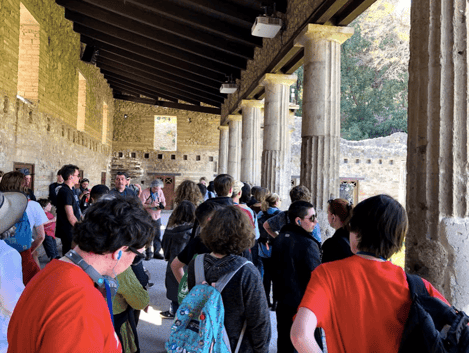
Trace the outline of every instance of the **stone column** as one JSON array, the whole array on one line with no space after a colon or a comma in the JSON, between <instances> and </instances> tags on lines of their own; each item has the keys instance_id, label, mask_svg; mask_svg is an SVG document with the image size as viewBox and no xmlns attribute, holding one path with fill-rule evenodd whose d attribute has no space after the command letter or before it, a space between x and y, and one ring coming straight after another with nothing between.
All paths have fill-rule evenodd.
<instances>
[{"instance_id":1,"label":"stone column","mask_svg":"<svg viewBox=\"0 0 469 353\"><path fill-rule=\"evenodd\" d=\"M228 161L228 172L234 179L239 180L240 176L241 149L241 127L242 115L228 115L229 125L229 138Z\"/></svg>"},{"instance_id":2,"label":"stone column","mask_svg":"<svg viewBox=\"0 0 469 353\"><path fill-rule=\"evenodd\" d=\"M289 127L289 106L290 86L297 81L296 75L266 74L261 81L261 85L265 86L264 134L263 141L262 166L261 179L261 186L268 188L272 192L277 192L283 200L289 197L290 183L291 175L287 175L286 168L287 148L288 133Z\"/></svg>"},{"instance_id":3,"label":"stone column","mask_svg":"<svg viewBox=\"0 0 469 353\"><path fill-rule=\"evenodd\" d=\"M288 125L286 143L286 148L285 155L286 153L285 166L285 174L288 181L288 196L282 199L282 209L286 209L290 206L291 202L289 195L289 192L292 186L292 155L291 134L295 131L294 126L295 113L300 107L297 105L290 104L289 109Z\"/></svg>"},{"instance_id":4,"label":"stone column","mask_svg":"<svg viewBox=\"0 0 469 353\"><path fill-rule=\"evenodd\" d=\"M220 130L219 151L219 155L218 174L226 174L228 170L228 141L229 137L228 133L229 127L227 126L219 126L218 129Z\"/></svg>"},{"instance_id":5,"label":"stone column","mask_svg":"<svg viewBox=\"0 0 469 353\"><path fill-rule=\"evenodd\" d=\"M295 46L304 46L304 68L302 138L300 179L302 184L310 189L312 194L312 202L319 211L326 209L328 199L332 197L339 197L339 170L340 116L340 45L353 34L353 28L347 27L339 27L309 24L295 40ZM321 226L327 225L327 219L322 219L325 212L318 212Z\"/></svg>"},{"instance_id":6,"label":"stone column","mask_svg":"<svg viewBox=\"0 0 469 353\"><path fill-rule=\"evenodd\" d=\"M427 278L456 307L467 312L469 308L469 274L467 270L469 261L469 248L468 147L468 51L467 34L469 30L467 17L468 5L466 1L450 0L444 3L438 0L412 1L410 43L408 132L407 181L407 206L409 222L409 229L406 240L406 270Z\"/></svg>"},{"instance_id":7,"label":"stone column","mask_svg":"<svg viewBox=\"0 0 469 353\"><path fill-rule=\"evenodd\" d=\"M242 133L241 164L240 175L241 181L256 185L260 185L260 151L259 146L260 132L261 110L264 105L263 101L253 100L242 100L241 104L242 112Z\"/></svg>"}]
</instances>

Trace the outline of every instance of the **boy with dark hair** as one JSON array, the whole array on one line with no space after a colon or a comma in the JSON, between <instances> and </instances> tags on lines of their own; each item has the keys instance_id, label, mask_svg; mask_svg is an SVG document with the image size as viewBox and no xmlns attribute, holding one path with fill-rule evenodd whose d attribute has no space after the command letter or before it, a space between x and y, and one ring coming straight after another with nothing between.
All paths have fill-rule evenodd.
<instances>
[{"instance_id":1,"label":"boy with dark hair","mask_svg":"<svg viewBox=\"0 0 469 353\"><path fill-rule=\"evenodd\" d=\"M127 269L131 264L136 256L141 256L146 245L150 243L154 233L150 218L136 199L124 199L117 197L112 199L99 201L90 207L83 221L78 222L74 228L74 240L77 246L59 260L54 260L35 276L23 293L16 307L9 325L8 337L9 349L13 352L31 353L36 352L98 352L121 353L122 349L116 336L108 307L100 289L106 290L106 294L111 295L108 285L114 277ZM38 305L37 298L47 298Z\"/></svg>"},{"instance_id":2,"label":"boy with dark hair","mask_svg":"<svg viewBox=\"0 0 469 353\"><path fill-rule=\"evenodd\" d=\"M220 197L231 197L234 181L233 177L227 174L219 174L214 180L214 185L215 191L219 198Z\"/></svg>"},{"instance_id":3,"label":"boy with dark hair","mask_svg":"<svg viewBox=\"0 0 469 353\"><path fill-rule=\"evenodd\" d=\"M283 211L270 218L262 224L267 233L274 238L276 238L281 230L289 221L287 214L287 211ZM299 185L292 188L290 192L290 198L292 203L298 201L302 201L311 202L311 194L307 187ZM319 223L317 223L313 231L313 235L317 241L321 242L321 233Z\"/></svg>"},{"instance_id":4,"label":"boy with dark hair","mask_svg":"<svg viewBox=\"0 0 469 353\"><path fill-rule=\"evenodd\" d=\"M80 210L78 196L73 192L74 185L78 183L79 177L79 168L75 165L68 164L63 166L60 172L64 180L64 182L57 195L57 212L56 235L58 237L62 240L62 254L66 253L72 248L72 231L73 227L78 220L80 220L82 215Z\"/></svg>"},{"instance_id":5,"label":"boy with dark hair","mask_svg":"<svg viewBox=\"0 0 469 353\"><path fill-rule=\"evenodd\" d=\"M312 204L305 201L296 201L291 204L288 211L290 223L284 226L272 246L273 282L274 296L278 304L276 310L278 338L277 346L280 353L291 353L295 351L290 339L290 331L294 316L304 294L313 270L321 264L321 250L320 243L313 237L312 233L317 223L316 212ZM319 334L317 340L321 339Z\"/></svg>"}]
</instances>

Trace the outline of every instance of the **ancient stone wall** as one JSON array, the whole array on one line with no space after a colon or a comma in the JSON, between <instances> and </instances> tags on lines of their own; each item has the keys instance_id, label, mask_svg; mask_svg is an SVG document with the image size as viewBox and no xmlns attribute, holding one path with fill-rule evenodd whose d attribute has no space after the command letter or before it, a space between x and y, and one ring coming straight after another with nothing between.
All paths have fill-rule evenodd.
<instances>
[{"instance_id":1,"label":"ancient stone wall","mask_svg":"<svg viewBox=\"0 0 469 353\"><path fill-rule=\"evenodd\" d=\"M107 173L111 152L114 104L111 90L97 68L80 60L81 46L78 35L72 29L72 24L64 18L64 9L51 0L0 0L0 94L0 170L11 171L15 163L26 163L35 165L35 192L38 197L48 196L47 185L55 180L55 175L60 166L69 163L77 164L92 184L101 183L101 173ZM79 73L86 79L86 98L81 104L85 110L85 120L84 129L77 131ZM37 82L29 82L30 90L18 87L18 78L34 74L30 70L37 70ZM24 15L19 13L25 10L39 24L39 30L33 33L24 25ZM34 58L34 51L20 50L20 35L23 43L31 44L33 49L39 52L39 58ZM21 59L29 60L34 64L22 65L19 73L19 63ZM103 110L107 107L107 122L103 122ZM27 99L17 98L17 94L23 95ZM39 68L35 64L39 59Z\"/></svg>"},{"instance_id":2,"label":"ancient stone wall","mask_svg":"<svg viewBox=\"0 0 469 353\"><path fill-rule=\"evenodd\" d=\"M217 174L218 160L219 132L218 128L220 120L219 115L214 115L153 106L142 104L116 100L115 106L112 169L113 175L120 170L127 170L135 181L147 186L157 175L175 175L175 186L187 178L198 182L199 178L204 176L211 180ZM177 118L177 151L164 151L155 149L155 116L169 116Z\"/></svg>"},{"instance_id":3,"label":"ancient stone wall","mask_svg":"<svg viewBox=\"0 0 469 353\"><path fill-rule=\"evenodd\" d=\"M340 155L339 159L340 163L339 176L342 181L351 181L357 184L358 192L356 202L359 202L371 196L382 193L386 193L397 199L404 207L406 203L406 167L407 145L407 133L395 133L390 136L360 141L351 141L340 139ZM295 184L298 184L300 172L301 140L301 117L296 117L292 134L292 177Z\"/></svg>"}]
</instances>

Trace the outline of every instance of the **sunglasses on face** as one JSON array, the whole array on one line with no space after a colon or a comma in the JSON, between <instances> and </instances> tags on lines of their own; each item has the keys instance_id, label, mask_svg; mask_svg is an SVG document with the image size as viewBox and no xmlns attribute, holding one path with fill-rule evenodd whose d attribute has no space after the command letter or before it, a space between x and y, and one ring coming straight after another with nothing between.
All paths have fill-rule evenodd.
<instances>
[{"instance_id":1,"label":"sunglasses on face","mask_svg":"<svg viewBox=\"0 0 469 353\"><path fill-rule=\"evenodd\" d=\"M145 256L145 254L140 252L137 249L130 247L129 246L128 250L137 255L136 257L143 259Z\"/></svg>"},{"instance_id":2,"label":"sunglasses on face","mask_svg":"<svg viewBox=\"0 0 469 353\"><path fill-rule=\"evenodd\" d=\"M305 217L307 219L311 221L309 222L313 222L312 223L316 221L317 217L317 215L315 214L310 217L309 218Z\"/></svg>"}]
</instances>

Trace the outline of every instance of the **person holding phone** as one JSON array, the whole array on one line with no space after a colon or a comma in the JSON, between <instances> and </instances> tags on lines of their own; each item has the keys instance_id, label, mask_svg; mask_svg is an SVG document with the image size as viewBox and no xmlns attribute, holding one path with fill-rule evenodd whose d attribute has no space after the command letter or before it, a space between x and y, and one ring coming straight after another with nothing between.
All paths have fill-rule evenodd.
<instances>
[{"instance_id":1,"label":"person holding phone","mask_svg":"<svg viewBox=\"0 0 469 353\"><path fill-rule=\"evenodd\" d=\"M166 207L166 203L164 194L162 189L165 185L161 179L155 179L150 185L150 187L142 191L139 197L142 202L144 208L150 215L154 221L156 230L156 234L153 243L153 252L151 247L147 248L146 253L146 260L150 260L151 258L160 259L165 259L161 253L160 255L161 245L161 211Z\"/></svg>"}]
</instances>

